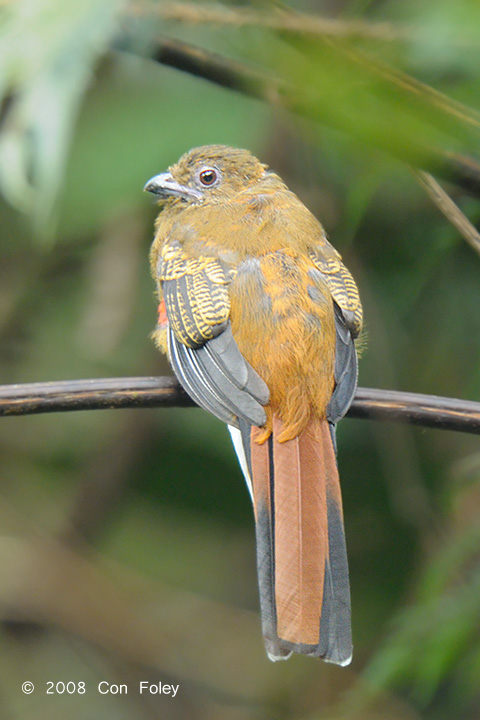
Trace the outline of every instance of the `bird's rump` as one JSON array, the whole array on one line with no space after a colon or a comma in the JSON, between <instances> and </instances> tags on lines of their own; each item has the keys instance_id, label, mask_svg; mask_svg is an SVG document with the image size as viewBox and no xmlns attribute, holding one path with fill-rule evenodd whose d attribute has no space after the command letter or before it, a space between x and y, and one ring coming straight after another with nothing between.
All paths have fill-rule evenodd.
<instances>
[{"instance_id":1,"label":"bird's rump","mask_svg":"<svg viewBox=\"0 0 480 720\"><path fill-rule=\"evenodd\" d=\"M310 262L287 248L253 258L249 257L239 264L229 289L231 309L230 314L233 334L242 354L264 380L270 391L270 401L267 410L267 429L271 431L271 418L275 412L284 422L283 440L295 437L306 425L312 413L324 418L334 385L335 340L334 304L326 286L319 289L319 298L312 299L308 293Z\"/></svg>"}]
</instances>

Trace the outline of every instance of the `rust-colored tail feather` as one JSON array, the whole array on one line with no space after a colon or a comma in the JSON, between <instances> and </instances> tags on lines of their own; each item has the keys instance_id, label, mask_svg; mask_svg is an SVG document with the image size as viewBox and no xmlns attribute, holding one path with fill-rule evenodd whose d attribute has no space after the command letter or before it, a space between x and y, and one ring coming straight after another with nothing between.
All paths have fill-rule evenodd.
<instances>
[{"instance_id":1,"label":"rust-colored tail feather","mask_svg":"<svg viewBox=\"0 0 480 720\"><path fill-rule=\"evenodd\" d=\"M262 446L255 442L258 430L252 427L248 452L252 479L256 526L257 558L263 631L268 655L274 660L286 658L292 651L315 656L343 665L348 664L351 658L350 599L347 562L339 481L332 438L328 422L313 419L298 437L284 442L277 441L283 429L281 420L274 418L272 435Z\"/></svg>"}]
</instances>

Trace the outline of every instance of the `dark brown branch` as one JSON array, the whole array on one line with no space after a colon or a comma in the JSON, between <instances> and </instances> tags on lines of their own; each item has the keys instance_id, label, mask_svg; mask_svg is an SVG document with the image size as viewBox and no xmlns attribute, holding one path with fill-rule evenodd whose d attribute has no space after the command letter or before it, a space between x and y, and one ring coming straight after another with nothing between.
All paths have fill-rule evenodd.
<instances>
[{"instance_id":1,"label":"dark brown branch","mask_svg":"<svg viewBox=\"0 0 480 720\"><path fill-rule=\"evenodd\" d=\"M215 53L209 52L185 42L163 37L154 50L154 59L159 63L207 80L226 88L267 101L275 102L278 98L279 82L273 76L257 71L246 65Z\"/></svg>"},{"instance_id":2,"label":"dark brown branch","mask_svg":"<svg viewBox=\"0 0 480 720\"><path fill-rule=\"evenodd\" d=\"M298 97L298 89L270 73L260 71L245 64L202 49L181 41L165 38L157 42L153 57L157 62L207 80L221 86L282 107L314 120L332 124L328 115L317 117L322 104L314 101L312 107L308 99ZM425 169L455 184L469 194L480 197L480 163L472 157L415 144L412 139L395 148L379 138L372 140L380 149L410 164L415 163L415 156ZM457 119L459 126L472 128L478 125L478 116L468 114L468 108L462 108L445 96L402 74L383 68L385 82L396 86L416 103L422 101L426 106L435 106L441 114ZM362 56L366 72L379 73L379 67ZM347 132L355 132L349 124L343 129ZM360 141L366 139L359 136Z\"/></svg>"},{"instance_id":3,"label":"dark brown branch","mask_svg":"<svg viewBox=\"0 0 480 720\"><path fill-rule=\"evenodd\" d=\"M64 411L103 409L169 407L187 407L195 405L173 377L130 377L128 378L96 379L0 386L0 416L15 416ZM480 434L480 403L449 398L368 388L358 388L348 415L354 418L408 422L412 424L471 433Z\"/></svg>"},{"instance_id":4,"label":"dark brown branch","mask_svg":"<svg viewBox=\"0 0 480 720\"><path fill-rule=\"evenodd\" d=\"M25 415L64 411L133 408L184 406L193 406L193 403L174 377L128 377L126 378L109 378L23 384L0 386L0 416L13 415Z\"/></svg>"},{"instance_id":5,"label":"dark brown branch","mask_svg":"<svg viewBox=\"0 0 480 720\"><path fill-rule=\"evenodd\" d=\"M355 398L348 413L348 417L393 421L399 421L422 426L476 434L480 434L480 402L468 401L452 398L414 393L358 387L356 393Z\"/></svg>"}]
</instances>

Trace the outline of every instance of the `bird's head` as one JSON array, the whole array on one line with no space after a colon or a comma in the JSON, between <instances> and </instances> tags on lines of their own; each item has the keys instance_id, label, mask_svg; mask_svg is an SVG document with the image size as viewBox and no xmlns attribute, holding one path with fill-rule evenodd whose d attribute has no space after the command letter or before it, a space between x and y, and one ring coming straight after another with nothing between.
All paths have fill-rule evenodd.
<instances>
[{"instance_id":1,"label":"bird's head","mask_svg":"<svg viewBox=\"0 0 480 720\"><path fill-rule=\"evenodd\" d=\"M156 195L161 203L172 199L179 199L184 202L197 204L212 201L227 200L239 192L254 185L266 175L268 168L246 150L233 148L221 145L211 145L195 148L184 154L176 164L170 167L168 171L152 177L145 185L144 190Z\"/></svg>"}]
</instances>

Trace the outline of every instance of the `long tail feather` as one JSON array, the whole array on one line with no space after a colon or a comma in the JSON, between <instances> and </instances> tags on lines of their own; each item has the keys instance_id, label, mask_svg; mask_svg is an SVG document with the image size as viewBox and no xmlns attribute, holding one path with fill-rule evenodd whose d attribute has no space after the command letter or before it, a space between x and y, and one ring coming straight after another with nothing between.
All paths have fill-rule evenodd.
<instances>
[{"instance_id":1,"label":"long tail feather","mask_svg":"<svg viewBox=\"0 0 480 720\"><path fill-rule=\"evenodd\" d=\"M341 493L337 465L330 430L325 422L322 426L322 432L324 436L323 445L325 449L326 492L327 508L328 542L329 548L325 573L325 580L320 631L319 655L329 661L344 666L351 662L352 652L350 591L347 554L344 529Z\"/></svg>"},{"instance_id":2,"label":"long tail feather","mask_svg":"<svg viewBox=\"0 0 480 720\"><path fill-rule=\"evenodd\" d=\"M350 596L340 488L333 444L328 422L312 420L300 436L285 442L277 441L283 429L281 421L274 417L272 436L261 445L254 441L259 432L257 428L251 428L250 438L244 431L242 437L252 483L256 527L257 559L262 625L267 652L272 660L286 659L293 652L321 657L328 661L343 665L350 663L352 649L350 623Z\"/></svg>"},{"instance_id":3,"label":"long tail feather","mask_svg":"<svg viewBox=\"0 0 480 720\"><path fill-rule=\"evenodd\" d=\"M323 592L324 569L327 549L326 524L326 495L324 462L319 441L308 428L298 437L280 444L276 438L280 435L282 427L281 421L275 418L273 426L274 479L275 563L275 591L277 615L277 633L280 638L294 644L315 645L319 643L319 622Z\"/></svg>"}]
</instances>

